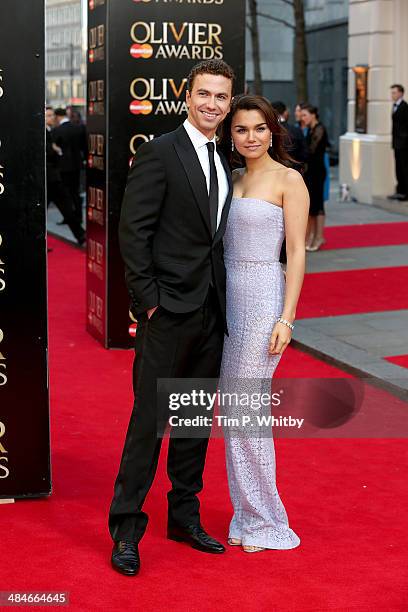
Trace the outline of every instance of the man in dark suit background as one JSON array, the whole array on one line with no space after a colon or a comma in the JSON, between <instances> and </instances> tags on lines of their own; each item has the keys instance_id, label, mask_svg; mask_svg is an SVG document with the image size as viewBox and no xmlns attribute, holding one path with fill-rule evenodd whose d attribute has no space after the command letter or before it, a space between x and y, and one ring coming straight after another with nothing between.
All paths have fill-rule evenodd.
<instances>
[{"instance_id":1,"label":"man in dark suit background","mask_svg":"<svg viewBox=\"0 0 408 612\"><path fill-rule=\"evenodd\" d=\"M58 125L54 128L53 135L55 142L62 150L62 155L60 164L61 176L64 183L69 192L74 205L74 210L77 220L82 224L82 199L80 195L80 175L83 164L87 157L87 144L86 129L84 125L71 122L68 117L65 110L60 108L55 110L56 119Z\"/></svg>"},{"instance_id":2,"label":"man in dark suit background","mask_svg":"<svg viewBox=\"0 0 408 612\"><path fill-rule=\"evenodd\" d=\"M293 124L289 123L289 112L285 104L279 100L271 103L276 112L279 114L279 119L282 126L287 130L287 135L286 148L289 154L297 163L292 166L300 172L302 172L307 159L307 149L306 140L301 129Z\"/></svg>"},{"instance_id":3,"label":"man in dark suit background","mask_svg":"<svg viewBox=\"0 0 408 612\"><path fill-rule=\"evenodd\" d=\"M391 96L393 101L392 122L392 148L394 149L397 184L396 193L390 196L389 199L404 201L408 200L408 105L404 98L404 88L401 84L396 84L391 87Z\"/></svg>"},{"instance_id":4,"label":"man in dark suit background","mask_svg":"<svg viewBox=\"0 0 408 612\"><path fill-rule=\"evenodd\" d=\"M61 213L67 224L80 246L83 246L85 242L85 232L80 222L75 215L72 199L61 177L60 165L62 158L62 151L55 143L52 136L55 119L55 114L53 108L48 106L45 113L46 119L46 157L47 195L48 203L52 201Z\"/></svg>"},{"instance_id":5,"label":"man in dark suit background","mask_svg":"<svg viewBox=\"0 0 408 612\"><path fill-rule=\"evenodd\" d=\"M230 110L234 77L232 69L222 60L208 60L195 66L188 77L187 92L188 119L176 130L142 145L137 152L130 171L122 208L119 233L121 251L125 264L126 280L131 300L131 313L138 322L135 349L134 376L134 404L110 510L109 527L114 544L111 561L115 570L127 575L137 575L140 565L138 543L144 534L148 518L141 508L155 476L161 445L158 423L162 416L157 399L157 379L162 378L218 378L226 323L225 296L225 271L222 242L232 195L232 182L227 162L216 148L215 132ZM224 547L205 532L200 521L198 494L203 486L202 478L210 430L206 429L195 438L170 436L167 467L172 488L168 495L168 538L189 544L199 550L212 553L224 553Z\"/></svg>"}]
</instances>

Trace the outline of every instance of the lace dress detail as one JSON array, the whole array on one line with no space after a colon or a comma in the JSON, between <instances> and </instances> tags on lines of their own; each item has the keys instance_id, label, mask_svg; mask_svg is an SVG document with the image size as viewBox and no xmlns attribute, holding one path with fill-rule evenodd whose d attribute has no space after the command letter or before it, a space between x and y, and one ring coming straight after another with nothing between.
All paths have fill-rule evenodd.
<instances>
[{"instance_id":1,"label":"lace dress detail","mask_svg":"<svg viewBox=\"0 0 408 612\"><path fill-rule=\"evenodd\" d=\"M285 284L279 257L284 235L283 211L280 207L262 200L233 197L227 229L224 239L225 261L227 273L227 316L229 335L225 340L220 379L220 391L234 393L242 397L242 393L258 395L271 392L271 379L281 357L268 355L268 344L273 327L283 308ZM291 549L299 545L300 539L289 527L287 514L277 491L275 454L271 428L263 426L242 426L241 417L254 410L236 403L222 406L222 414L229 419L224 425L227 468L230 494L234 512L229 531L229 537L239 539L247 546L256 546L274 549ZM258 410L258 414L272 414L269 405ZM230 424L238 417L240 426Z\"/></svg>"}]
</instances>

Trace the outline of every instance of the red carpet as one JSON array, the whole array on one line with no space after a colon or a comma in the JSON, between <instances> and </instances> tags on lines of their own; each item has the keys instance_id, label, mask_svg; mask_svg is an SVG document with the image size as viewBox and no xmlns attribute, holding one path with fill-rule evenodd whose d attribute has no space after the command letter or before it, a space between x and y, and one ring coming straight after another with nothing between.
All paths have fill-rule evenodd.
<instances>
[{"instance_id":1,"label":"red carpet","mask_svg":"<svg viewBox=\"0 0 408 612\"><path fill-rule=\"evenodd\" d=\"M385 357L386 360L396 365L406 368L408 368L408 355L401 355L397 356L389 356Z\"/></svg>"},{"instance_id":2,"label":"red carpet","mask_svg":"<svg viewBox=\"0 0 408 612\"><path fill-rule=\"evenodd\" d=\"M326 242L322 250L385 246L407 244L408 242L408 222L398 222L396 223L382 223L359 225L350 225L325 228L325 234Z\"/></svg>"},{"instance_id":3,"label":"red carpet","mask_svg":"<svg viewBox=\"0 0 408 612\"><path fill-rule=\"evenodd\" d=\"M408 308L408 266L345 271L311 273L306 275L302 291L302 296L297 313L297 318L303 318L331 316L404 309Z\"/></svg>"},{"instance_id":4,"label":"red carpet","mask_svg":"<svg viewBox=\"0 0 408 612\"><path fill-rule=\"evenodd\" d=\"M85 331L84 254L62 243L49 240L54 249L49 258L50 343L52 444L54 491L50 499L27 501L1 507L1 590L70 591L70 610L92 612L96 610L149 612L173 609L178 612L199 612L214 610L254 610L283 612L368 611L376 610L405 611L408 607L406 538L408 493L406 483L407 440L276 440L279 488L294 529L301 536L301 547L292 551L272 551L251 555L230 548L224 556L206 555L165 539L166 491L168 487L163 454L157 478L145 505L151 520L141 546L142 572L133 580L114 573L109 567L110 542L107 530L107 514L131 405L131 352L103 350ZM202 499L202 518L209 531L224 542L231 512L226 483L222 440L211 440ZM340 377L342 372L289 348L280 367L280 375Z\"/></svg>"}]
</instances>

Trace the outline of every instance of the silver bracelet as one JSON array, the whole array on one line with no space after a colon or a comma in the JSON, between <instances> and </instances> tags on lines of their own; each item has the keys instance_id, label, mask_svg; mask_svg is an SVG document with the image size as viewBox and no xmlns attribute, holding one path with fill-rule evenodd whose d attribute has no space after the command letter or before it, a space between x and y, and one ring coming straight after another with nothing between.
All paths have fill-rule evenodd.
<instances>
[{"instance_id":1,"label":"silver bracelet","mask_svg":"<svg viewBox=\"0 0 408 612\"><path fill-rule=\"evenodd\" d=\"M291 329L293 331L294 329L294 325L285 319L284 319L281 317L280 316L277 320L277 322L279 322L285 325Z\"/></svg>"}]
</instances>

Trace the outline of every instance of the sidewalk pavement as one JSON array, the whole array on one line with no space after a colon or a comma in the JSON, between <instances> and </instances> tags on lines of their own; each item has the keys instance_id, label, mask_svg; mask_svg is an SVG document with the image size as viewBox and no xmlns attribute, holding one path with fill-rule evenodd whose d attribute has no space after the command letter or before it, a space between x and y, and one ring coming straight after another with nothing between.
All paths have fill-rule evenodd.
<instances>
[{"instance_id":1,"label":"sidewalk pavement","mask_svg":"<svg viewBox=\"0 0 408 612\"><path fill-rule=\"evenodd\" d=\"M402 397L408 397L408 369L388 362L383 357L394 355L408 354L408 303L403 310L301 319L296 322L292 345L357 376L371 379L376 384ZM307 273L316 272L327 272L400 266L408 266L408 236L407 245L400 245L326 250L307 254ZM328 227L347 225L363 225L381 223L407 222L408 208L407 203L396 203L388 201L377 201L374 206L353 202L337 202L338 184L336 177L336 169L332 169L331 197L326 209ZM55 223L61 218L59 212L51 206L48 213L48 228L51 233L74 243L67 225L59 226Z\"/></svg>"},{"instance_id":2,"label":"sidewalk pavement","mask_svg":"<svg viewBox=\"0 0 408 612\"><path fill-rule=\"evenodd\" d=\"M400 215L408 216L408 201L404 201L400 202L381 198L374 198L373 205L374 206L390 212L394 212Z\"/></svg>"},{"instance_id":3,"label":"sidewalk pavement","mask_svg":"<svg viewBox=\"0 0 408 612\"><path fill-rule=\"evenodd\" d=\"M408 369L388 362L383 357L397 355L408 354L408 303L405 310L373 312L357 314L300 319L296 323L293 339L293 345L360 377L369 378L374 383L402 397L408 398ZM326 250L307 254L307 272L321 272L408 266L408 234L406 245L355 248ZM337 201L338 188L334 175L332 183L331 197L326 209L328 227L363 224L407 222L408 208L407 203L396 203L388 201L378 201L373 205Z\"/></svg>"}]
</instances>

